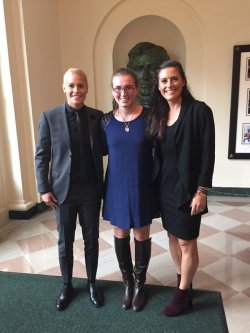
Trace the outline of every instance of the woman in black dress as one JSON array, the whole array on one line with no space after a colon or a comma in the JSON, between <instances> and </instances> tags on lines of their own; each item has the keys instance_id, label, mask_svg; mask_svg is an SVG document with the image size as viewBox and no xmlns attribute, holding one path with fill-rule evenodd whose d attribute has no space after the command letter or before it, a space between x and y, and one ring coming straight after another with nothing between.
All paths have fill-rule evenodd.
<instances>
[{"instance_id":1,"label":"woman in black dress","mask_svg":"<svg viewBox=\"0 0 250 333\"><path fill-rule=\"evenodd\" d=\"M157 73L157 82L153 91L147 130L147 137L156 141L155 167L155 173L158 177L160 203L163 227L168 233L170 251L175 265L177 276L177 288L171 303L165 307L164 312L166 316L174 316L179 315L185 311L187 307L192 305L192 297L191 292L192 280L198 267L199 259L197 245L202 214L207 213L207 189L212 186L212 178L214 166L215 135L213 115L211 109L203 102L195 100L187 88L186 76L180 63L172 60L161 63Z\"/></svg>"}]
</instances>

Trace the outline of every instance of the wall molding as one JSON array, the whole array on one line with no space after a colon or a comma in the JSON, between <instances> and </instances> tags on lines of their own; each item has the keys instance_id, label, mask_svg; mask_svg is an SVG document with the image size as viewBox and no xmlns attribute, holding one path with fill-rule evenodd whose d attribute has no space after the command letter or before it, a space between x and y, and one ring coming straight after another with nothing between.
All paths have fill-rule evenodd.
<instances>
[{"instance_id":1,"label":"wall molding","mask_svg":"<svg viewBox=\"0 0 250 333\"><path fill-rule=\"evenodd\" d=\"M11 220L13 219L18 220L27 220L34 216L36 214L42 213L43 212L50 208L43 202L39 203L29 209L24 211L10 210L9 213L9 219Z\"/></svg>"},{"instance_id":2,"label":"wall molding","mask_svg":"<svg viewBox=\"0 0 250 333\"><path fill-rule=\"evenodd\" d=\"M250 197L250 188L231 187L214 187L210 189L209 188L208 195L220 196L243 197Z\"/></svg>"}]
</instances>

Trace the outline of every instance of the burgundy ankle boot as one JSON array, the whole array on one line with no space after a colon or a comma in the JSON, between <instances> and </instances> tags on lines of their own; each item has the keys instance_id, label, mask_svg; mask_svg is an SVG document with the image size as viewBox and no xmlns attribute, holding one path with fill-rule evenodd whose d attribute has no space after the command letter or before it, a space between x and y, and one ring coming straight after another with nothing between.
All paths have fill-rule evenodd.
<instances>
[{"instance_id":1,"label":"burgundy ankle boot","mask_svg":"<svg viewBox=\"0 0 250 333\"><path fill-rule=\"evenodd\" d=\"M188 299L189 289L184 290L177 288L174 295L172 302L167 306L166 306L164 310L164 314L167 316L177 316L183 313L188 307Z\"/></svg>"},{"instance_id":2,"label":"burgundy ankle boot","mask_svg":"<svg viewBox=\"0 0 250 333\"><path fill-rule=\"evenodd\" d=\"M192 308L193 305L192 300L192 281L189 288L188 299L188 308ZM177 287L179 288L181 280L181 274L177 273Z\"/></svg>"}]
</instances>

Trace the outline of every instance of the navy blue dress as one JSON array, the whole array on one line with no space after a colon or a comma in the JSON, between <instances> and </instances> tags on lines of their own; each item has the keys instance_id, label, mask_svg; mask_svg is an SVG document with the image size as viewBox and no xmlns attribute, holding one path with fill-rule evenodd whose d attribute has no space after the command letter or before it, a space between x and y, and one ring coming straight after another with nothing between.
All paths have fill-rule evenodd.
<instances>
[{"instance_id":1,"label":"navy blue dress","mask_svg":"<svg viewBox=\"0 0 250 333\"><path fill-rule=\"evenodd\" d=\"M110 221L112 225L117 226L123 229L138 228L150 224L152 219L151 204L152 149L150 143L145 138L145 108L138 117L130 122L129 127L129 132L125 132L125 126L124 122L119 121L114 117L112 112L107 114L104 123L104 128L106 135L109 152L108 163L105 179L105 189L103 209L103 218Z\"/></svg>"}]
</instances>

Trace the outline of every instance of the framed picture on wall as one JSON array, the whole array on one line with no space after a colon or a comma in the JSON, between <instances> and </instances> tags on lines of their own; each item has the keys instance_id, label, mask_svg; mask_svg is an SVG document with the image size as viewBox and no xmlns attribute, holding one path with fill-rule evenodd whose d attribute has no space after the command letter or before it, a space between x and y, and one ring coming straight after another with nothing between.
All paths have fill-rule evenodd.
<instances>
[{"instance_id":1,"label":"framed picture on wall","mask_svg":"<svg viewBox=\"0 0 250 333\"><path fill-rule=\"evenodd\" d=\"M247 97L246 110L247 116L250 116L250 87L247 92Z\"/></svg>"},{"instance_id":2,"label":"framed picture on wall","mask_svg":"<svg viewBox=\"0 0 250 333\"><path fill-rule=\"evenodd\" d=\"M250 80L250 57L248 57L246 63L246 80Z\"/></svg>"},{"instance_id":3,"label":"framed picture on wall","mask_svg":"<svg viewBox=\"0 0 250 333\"><path fill-rule=\"evenodd\" d=\"M250 123L244 123L242 127L242 144L250 144Z\"/></svg>"},{"instance_id":4,"label":"framed picture on wall","mask_svg":"<svg viewBox=\"0 0 250 333\"><path fill-rule=\"evenodd\" d=\"M233 49L233 63L232 78L231 101L230 119L229 138L228 159L250 159L250 45L235 45Z\"/></svg>"}]
</instances>

